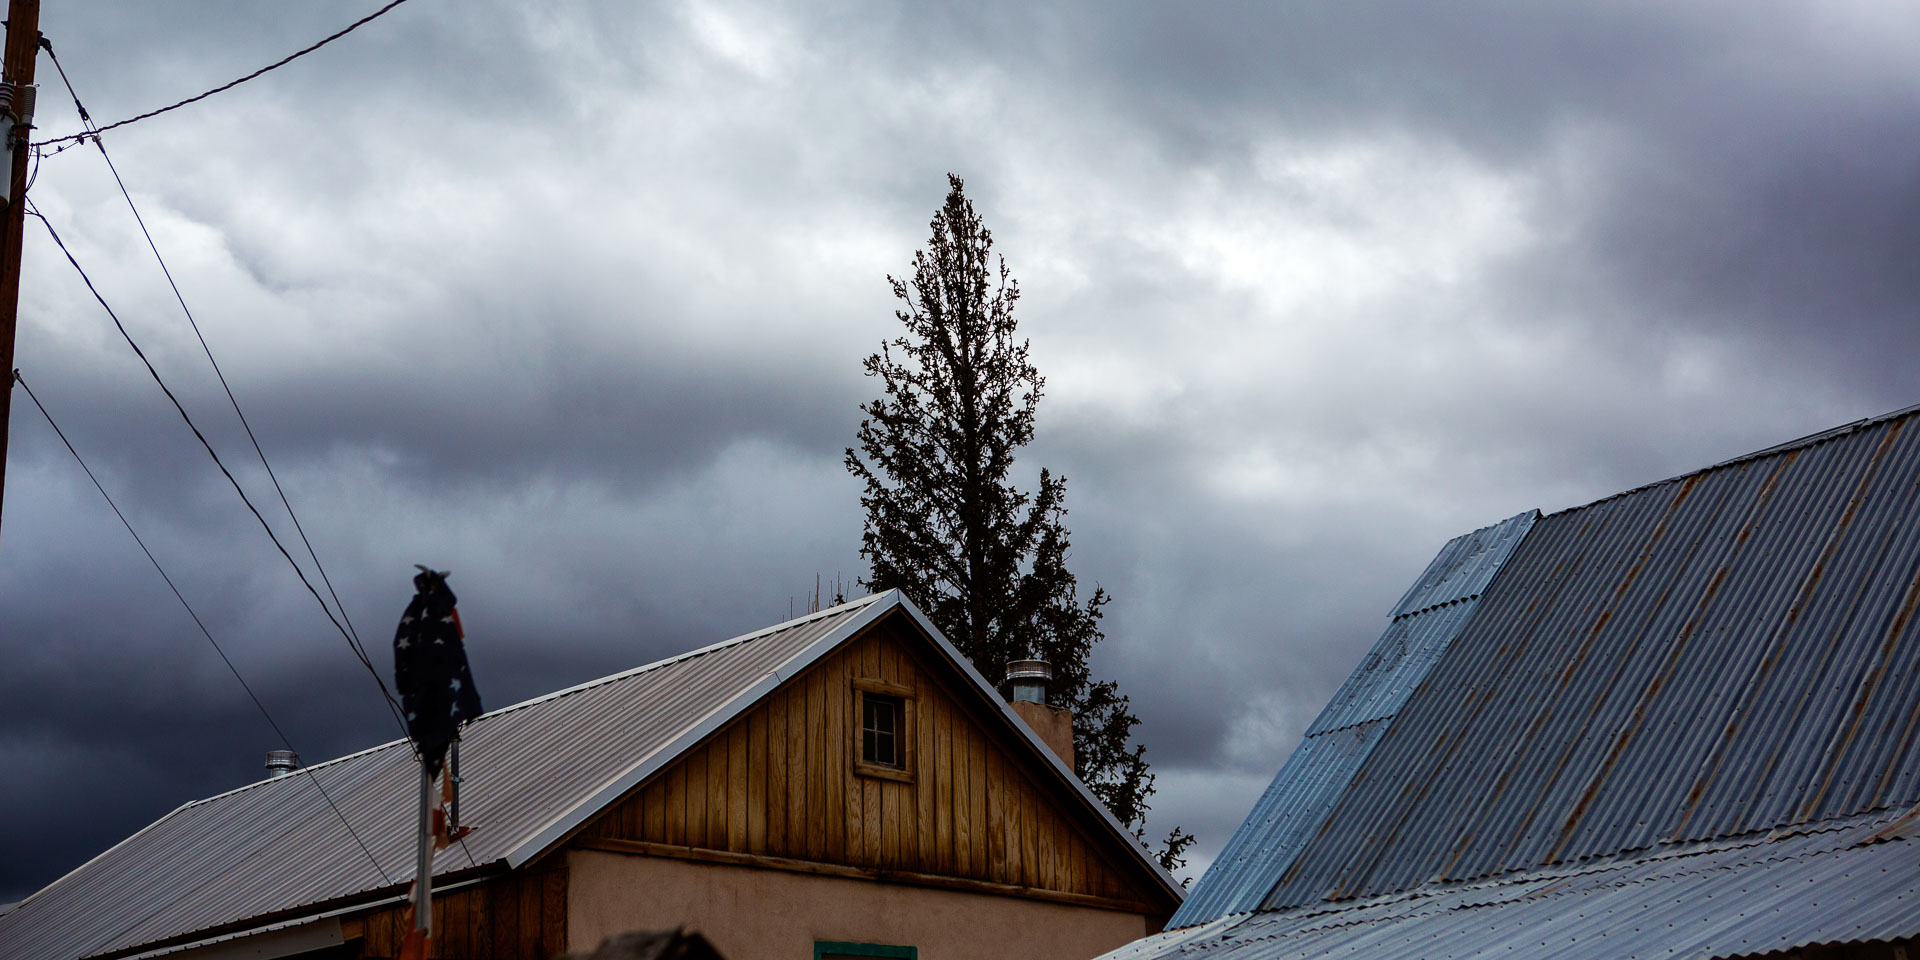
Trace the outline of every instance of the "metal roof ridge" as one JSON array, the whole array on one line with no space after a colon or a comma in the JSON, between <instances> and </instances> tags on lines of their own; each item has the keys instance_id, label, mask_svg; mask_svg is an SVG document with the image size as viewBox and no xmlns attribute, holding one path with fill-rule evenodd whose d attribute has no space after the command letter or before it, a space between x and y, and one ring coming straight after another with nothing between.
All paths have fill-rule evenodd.
<instances>
[{"instance_id":1,"label":"metal roof ridge","mask_svg":"<svg viewBox=\"0 0 1920 960\"><path fill-rule=\"evenodd\" d=\"M182 810L207 804L249 790L281 781L289 781L308 775L311 771L341 763L408 743L407 738L399 738L336 757L299 767L290 773L277 776L269 776L257 781L250 782L210 796L186 802L154 823L162 821Z\"/></svg>"},{"instance_id":2,"label":"metal roof ridge","mask_svg":"<svg viewBox=\"0 0 1920 960\"><path fill-rule=\"evenodd\" d=\"M1834 426L1788 441L1713 463L1659 480L1641 484L1594 500L1542 515L1542 519L1562 516L1662 486L1774 455L1805 449L1838 439L1879 424L1910 417L1920 412L1920 404L1915 404L1900 409Z\"/></svg>"},{"instance_id":3,"label":"metal roof ridge","mask_svg":"<svg viewBox=\"0 0 1920 960\"><path fill-rule=\"evenodd\" d=\"M884 591L811 614L642 665L590 680L486 712L471 722L476 723L564 696L643 674L654 670L830 616L836 615L873 602L891 591ZM162 821L181 810L213 802L263 785L304 775L310 771L355 759L378 751L408 744L408 739L403 737L381 743L341 756L302 766L289 775L266 777L211 796L185 802L154 823Z\"/></svg>"},{"instance_id":4,"label":"metal roof ridge","mask_svg":"<svg viewBox=\"0 0 1920 960\"><path fill-rule=\"evenodd\" d=\"M811 614L642 665L583 682L484 713L475 722L635 676L747 642L818 620L842 614L872 603L894 591L890 590L874 594Z\"/></svg>"}]
</instances>

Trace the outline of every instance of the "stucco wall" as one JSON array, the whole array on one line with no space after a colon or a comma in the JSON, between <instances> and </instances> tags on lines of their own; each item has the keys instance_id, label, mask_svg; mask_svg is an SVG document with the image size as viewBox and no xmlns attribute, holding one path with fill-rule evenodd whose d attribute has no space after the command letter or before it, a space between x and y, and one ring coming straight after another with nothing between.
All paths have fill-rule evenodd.
<instances>
[{"instance_id":1,"label":"stucco wall","mask_svg":"<svg viewBox=\"0 0 1920 960\"><path fill-rule=\"evenodd\" d=\"M569 852L568 941L572 950L589 950L607 935L635 929L660 929L683 925L701 932L730 960L810 960L816 939L918 946L921 960L1086 960L1146 935L1149 927L1141 915L994 895L898 885L750 867L578 850Z\"/></svg>"}]
</instances>

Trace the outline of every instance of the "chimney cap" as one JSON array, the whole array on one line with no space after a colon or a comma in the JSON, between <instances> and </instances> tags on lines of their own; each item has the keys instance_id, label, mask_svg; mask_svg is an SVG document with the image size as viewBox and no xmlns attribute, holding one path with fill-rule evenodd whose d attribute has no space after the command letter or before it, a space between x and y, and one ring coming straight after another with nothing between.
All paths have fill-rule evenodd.
<instances>
[{"instance_id":1,"label":"chimney cap","mask_svg":"<svg viewBox=\"0 0 1920 960\"><path fill-rule=\"evenodd\" d=\"M1009 664L1006 680L1010 681L1023 680L1035 680L1044 681L1051 680L1053 676L1052 668L1047 661L1035 659L1013 661Z\"/></svg>"},{"instance_id":2,"label":"chimney cap","mask_svg":"<svg viewBox=\"0 0 1920 960\"><path fill-rule=\"evenodd\" d=\"M268 751L266 755L265 767L271 779L286 776L294 772L299 766L299 757L294 751L281 749Z\"/></svg>"},{"instance_id":3,"label":"chimney cap","mask_svg":"<svg viewBox=\"0 0 1920 960\"><path fill-rule=\"evenodd\" d=\"M1011 702L1026 701L1044 704L1048 699L1048 688L1053 675L1050 665L1041 659L1016 660L1009 664L1006 680L1009 688L1008 697Z\"/></svg>"}]
</instances>

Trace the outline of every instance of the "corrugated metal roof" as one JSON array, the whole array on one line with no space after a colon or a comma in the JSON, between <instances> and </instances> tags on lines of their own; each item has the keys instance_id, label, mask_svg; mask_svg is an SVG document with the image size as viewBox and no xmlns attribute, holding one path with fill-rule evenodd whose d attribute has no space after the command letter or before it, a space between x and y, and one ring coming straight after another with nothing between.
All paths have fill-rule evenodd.
<instances>
[{"instance_id":1,"label":"corrugated metal roof","mask_svg":"<svg viewBox=\"0 0 1920 960\"><path fill-rule=\"evenodd\" d=\"M1534 510L1448 541L1396 607L1387 629L1309 729L1305 737L1169 924L1181 928L1257 907L1320 826L1359 768L1385 733L1394 714L1419 685L1473 611L1477 597L1539 516Z\"/></svg>"},{"instance_id":2,"label":"corrugated metal roof","mask_svg":"<svg viewBox=\"0 0 1920 960\"><path fill-rule=\"evenodd\" d=\"M405 741L394 742L185 805L37 893L0 918L0 959L61 960L121 950L277 912L377 891L411 879L418 768ZM539 851L528 846L572 813L583 819L596 799L654 758L667 759L687 735L713 726L758 696L748 696L758 682L843 639L898 601L891 592L859 600L812 616L485 714L463 731L463 820L480 827L464 841L437 855L435 874L523 861ZM312 780L318 780L379 862L377 870L326 804Z\"/></svg>"},{"instance_id":3,"label":"corrugated metal roof","mask_svg":"<svg viewBox=\"0 0 1920 960\"><path fill-rule=\"evenodd\" d=\"M1904 410L1540 519L1486 588L1476 610L1360 768L1340 801L1265 902L1271 909L1626 854L1662 843L1722 837L1920 802L1920 557L1920 432Z\"/></svg>"},{"instance_id":4,"label":"corrugated metal roof","mask_svg":"<svg viewBox=\"0 0 1920 960\"><path fill-rule=\"evenodd\" d=\"M1585 960L1655 956L1684 960L1744 956L1825 944L1904 938L1920 929L1920 852L1904 832L1876 841L1895 814L1882 813L1824 823L1786 836L1759 834L1734 839L1666 845L1639 858L1531 871L1513 878L1439 885L1335 905L1323 904L1225 918L1208 927L1170 931L1110 953L1101 960L1161 960L1203 956L1209 960L1270 960L1363 956L1377 960L1509 958L1519 955Z\"/></svg>"}]
</instances>

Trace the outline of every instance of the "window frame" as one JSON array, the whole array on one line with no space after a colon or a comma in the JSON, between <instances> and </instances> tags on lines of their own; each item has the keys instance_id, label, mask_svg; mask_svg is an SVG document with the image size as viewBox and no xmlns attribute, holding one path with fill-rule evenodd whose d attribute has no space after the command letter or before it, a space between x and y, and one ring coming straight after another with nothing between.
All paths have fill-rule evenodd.
<instances>
[{"instance_id":1,"label":"window frame","mask_svg":"<svg viewBox=\"0 0 1920 960\"><path fill-rule=\"evenodd\" d=\"M853 697L850 758L856 775L909 783L914 782L916 730L915 726L914 691L909 687L872 678L853 678L851 682ZM864 727L866 697L870 694L896 700L900 707L895 730L895 739L901 764L894 766L870 762L864 759Z\"/></svg>"}]
</instances>

